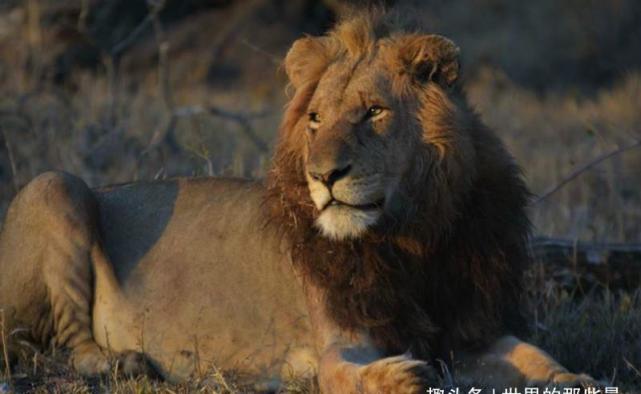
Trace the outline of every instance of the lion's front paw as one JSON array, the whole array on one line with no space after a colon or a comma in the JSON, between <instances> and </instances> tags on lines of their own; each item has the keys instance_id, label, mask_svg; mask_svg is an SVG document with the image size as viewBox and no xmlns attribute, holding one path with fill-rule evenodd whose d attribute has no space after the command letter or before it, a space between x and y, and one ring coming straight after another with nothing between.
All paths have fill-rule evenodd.
<instances>
[{"instance_id":1,"label":"lion's front paw","mask_svg":"<svg viewBox=\"0 0 641 394\"><path fill-rule=\"evenodd\" d=\"M563 372L555 375L550 381L550 385L561 388L569 387L573 388L602 387L603 385L594 379L590 376L586 374L575 374L567 372Z\"/></svg>"},{"instance_id":2,"label":"lion's front paw","mask_svg":"<svg viewBox=\"0 0 641 394\"><path fill-rule=\"evenodd\" d=\"M74 348L71 357L71 362L74 368L80 375L88 377L93 377L115 373L130 377L144 375L151 376L155 375L154 371L143 354L133 351L127 351L116 354L111 357L103 353L99 346L93 343L86 343Z\"/></svg>"},{"instance_id":3,"label":"lion's front paw","mask_svg":"<svg viewBox=\"0 0 641 394\"><path fill-rule=\"evenodd\" d=\"M146 357L141 353L133 351L126 351L119 354L115 357L115 361L111 361L118 367L118 372L130 377L141 376L154 376L155 372L149 363Z\"/></svg>"},{"instance_id":4,"label":"lion's front paw","mask_svg":"<svg viewBox=\"0 0 641 394\"><path fill-rule=\"evenodd\" d=\"M103 354L102 350L93 342L87 342L73 348L70 361L74 369L81 375L88 377L92 377L102 375L109 373L111 366L107 356Z\"/></svg>"},{"instance_id":5,"label":"lion's front paw","mask_svg":"<svg viewBox=\"0 0 641 394\"><path fill-rule=\"evenodd\" d=\"M434 381L436 373L426 362L412 359L404 355L400 356L385 358L361 367L360 371L360 375L362 386L362 391L369 394L406 393L422 393L430 381Z\"/></svg>"}]
</instances>

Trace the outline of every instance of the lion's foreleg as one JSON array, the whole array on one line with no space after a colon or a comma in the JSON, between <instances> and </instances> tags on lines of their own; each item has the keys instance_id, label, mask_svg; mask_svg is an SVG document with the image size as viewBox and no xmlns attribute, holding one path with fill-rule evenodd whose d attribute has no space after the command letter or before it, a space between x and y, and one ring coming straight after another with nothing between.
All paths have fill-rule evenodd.
<instances>
[{"instance_id":1,"label":"lion's foreleg","mask_svg":"<svg viewBox=\"0 0 641 394\"><path fill-rule=\"evenodd\" d=\"M457 373L459 381L483 384L487 387L501 389L509 387L579 387L583 385L596 385L595 381L587 375L571 373L546 353L537 347L511 336L506 336L499 339L486 350L482 352L464 356L457 364Z\"/></svg>"},{"instance_id":2,"label":"lion's foreleg","mask_svg":"<svg viewBox=\"0 0 641 394\"><path fill-rule=\"evenodd\" d=\"M393 357L382 357L381 352L372 345L365 333L359 333L349 332L338 327L327 314L321 292L310 286L306 289L309 311L315 336L315 343L320 358L319 362L318 379L320 388L323 393L334 393L341 394L346 393L421 393L434 376L432 368L425 361L413 359L408 355L401 355Z\"/></svg>"}]
</instances>

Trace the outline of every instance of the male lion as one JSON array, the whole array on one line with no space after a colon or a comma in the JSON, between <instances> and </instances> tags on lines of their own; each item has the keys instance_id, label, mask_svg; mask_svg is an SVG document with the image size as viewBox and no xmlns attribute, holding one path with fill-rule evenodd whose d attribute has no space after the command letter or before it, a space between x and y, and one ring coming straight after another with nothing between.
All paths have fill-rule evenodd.
<instances>
[{"instance_id":1,"label":"male lion","mask_svg":"<svg viewBox=\"0 0 641 394\"><path fill-rule=\"evenodd\" d=\"M136 183L91 190L80 180L65 173L44 173L24 188L10 206L0 241L0 302L9 328L29 325L32 338L71 349L72 365L83 375L104 374L118 358L128 372L137 372L147 359L162 376L171 379L185 378L210 364L266 377L287 373L316 373L324 393L420 393L433 375L430 365L445 359L460 381L488 387L591 384L589 376L570 373L540 350L509 335L522 324L518 310L529 225L524 210L528 194L513 159L468 106L458 86L458 47L442 36L405 32L384 16L366 16L342 22L326 36L302 38L294 43L284 63L295 93L285 113L272 168L265 183L230 179L183 179Z\"/></svg>"}]
</instances>

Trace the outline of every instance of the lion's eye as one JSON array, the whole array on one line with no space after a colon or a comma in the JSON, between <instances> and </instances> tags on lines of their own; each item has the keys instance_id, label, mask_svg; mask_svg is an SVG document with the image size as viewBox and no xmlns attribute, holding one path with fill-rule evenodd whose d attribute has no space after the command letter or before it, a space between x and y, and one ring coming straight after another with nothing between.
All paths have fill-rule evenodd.
<instances>
[{"instance_id":1,"label":"lion's eye","mask_svg":"<svg viewBox=\"0 0 641 394\"><path fill-rule=\"evenodd\" d=\"M383 107L376 105L369 107L365 115L365 119L372 119L380 116L384 113L385 109Z\"/></svg>"},{"instance_id":2,"label":"lion's eye","mask_svg":"<svg viewBox=\"0 0 641 394\"><path fill-rule=\"evenodd\" d=\"M319 126L321 121L320 116L318 113L314 112L310 112L308 115L309 119L309 128L312 130L316 130Z\"/></svg>"}]
</instances>

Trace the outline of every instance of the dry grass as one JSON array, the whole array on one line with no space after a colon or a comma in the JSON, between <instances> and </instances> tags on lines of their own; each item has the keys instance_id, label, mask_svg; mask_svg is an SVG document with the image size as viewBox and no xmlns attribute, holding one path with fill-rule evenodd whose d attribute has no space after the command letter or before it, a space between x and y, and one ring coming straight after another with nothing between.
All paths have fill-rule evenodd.
<instances>
[{"instance_id":1,"label":"dry grass","mask_svg":"<svg viewBox=\"0 0 641 394\"><path fill-rule=\"evenodd\" d=\"M558 182L574 168L616 147L641 139L641 73L632 71L612 87L599 89L593 96L578 95L571 92L539 94L515 85L499 70L484 69L469 85L470 99L477 107L488 124L496 129L524 170L528 183L534 193L541 193ZM538 233L588 241L610 241L641 242L641 149L637 148L608 160L578 178L556 193L532 208L531 216Z\"/></svg>"},{"instance_id":2,"label":"dry grass","mask_svg":"<svg viewBox=\"0 0 641 394\"><path fill-rule=\"evenodd\" d=\"M254 382L231 371L221 371L212 366L193 377L188 381L177 383L166 382L150 376L128 377L119 372L118 364L114 366L111 373L107 376L89 379L80 377L68 364L68 353L53 349L42 352L25 342L21 342L18 346L20 354L14 364L11 378L0 379L0 394L3 382L14 391L21 393L116 393L120 394L139 393L211 393L221 394L242 393L260 393L273 391L276 387L274 382ZM307 394L319 392L315 381L297 379L284 382L279 392Z\"/></svg>"},{"instance_id":3,"label":"dry grass","mask_svg":"<svg viewBox=\"0 0 641 394\"><path fill-rule=\"evenodd\" d=\"M538 302L551 303L547 313L543 312L530 340L545 349L567 368L574 371L584 371L600 379L632 392L638 391L641 386L641 340L638 335L641 330L641 293L637 292L632 294L625 293L615 294L605 291L574 299L571 293L564 291L555 295L553 300L545 299Z\"/></svg>"},{"instance_id":4,"label":"dry grass","mask_svg":"<svg viewBox=\"0 0 641 394\"><path fill-rule=\"evenodd\" d=\"M224 376L218 371L213 369L187 382L173 384L149 377L143 376L134 378L122 376L118 371L117 364L110 375L93 379L85 379L77 375L67 364L67 355L63 353L56 353L52 351L41 353L34 349L24 348L10 383L15 392L36 393L124 393L218 393L223 394L245 392L254 392L250 387L244 387L235 383L233 375Z\"/></svg>"},{"instance_id":5,"label":"dry grass","mask_svg":"<svg viewBox=\"0 0 641 394\"><path fill-rule=\"evenodd\" d=\"M166 81L159 80L156 62L144 67L136 55L155 53L154 40L148 40L123 59L124 68L114 75L111 59L105 56L96 70L77 70L61 84L53 84L50 72L56 47L51 29L34 19L34 1L0 14L0 217L18 189L41 171L58 168L79 175L92 186L136 180L183 175L261 176L270 157L248 137L238 122L205 111L177 118L173 132L166 136L169 114L162 82L170 84L174 108L215 105L237 113L268 112L250 121L255 134L270 144L277 129L280 111L286 100L283 79L270 54L258 53L257 38L278 36L276 27L244 34L253 49L239 41L232 49L231 59L253 59L241 67L245 80L229 89L207 84L207 64L202 54L210 53L207 20L196 16L170 31L170 75ZM620 10L608 11L625 15L595 25L603 5L568 2L558 9L545 2L532 2L520 10L504 1L476 2L471 13L466 2L444 2L425 18L442 31L452 30L468 59L468 95L487 123L498 132L523 168L532 190L540 194L576 167L600 154L641 137L641 72L634 68L614 71L619 77L604 84L591 80L584 87L574 76L563 79L563 72L592 67L581 54L589 47L597 53L586 58L625 58L621 53L598 52L613 46L618 52L623 46L609 45L618 26L639 14L634 2L623 0ZM611 293L600 288L586 293L564 288L548 278L531 278L530 300L532 307L532 339L567 366L613 382L632 393L641 391L641 303L639 293ZM587 240L641 242L641 149L635 149L602 163L530 210L538 234ZM211 370L191 382L175 385L146 378L126 379L114 375L98 380L82 380L68 368L64 354L21 346L22 356L10 379L16 390L34 392L105 392L124 393L243 392L249 390L233 376ZM285 391L305 393L318 391L313 382L291 381ZM507 15L526 21L492 28ZM559 20L549 29L535 29L540 20ZM555 40L562 38L564 52L555 45ZM482 61L496 52L498 61ZM194 37L193 32L200 29L207 33ZM556 83L546 90L546 80ZM276 58L287 48L282 44Z\"/></svg>"},{"instance_id":6,"label":"dry grass","mask_svg":"<svg viewBox=\"0 0 641 394\"><path fill-rule=\"evenodd\" d=\"M603 289L594 289L587 294L579 294L578 288L571 291L560 286L555 281L538 278L532 282L541 284L530 288L529 301L532 306L531 336L526 339L542 347L571 370L585 372L610 385L618 386L622 394L637 394L641 388L641 341L638 334L641 330L641 292L627 293L612 293ZM187 382L174 384L147 377L129 378L119 375L117 365L110 376L89 380L81 378L67 365L67 353L53 350L42 352L23 342L19 347L21 354L10 379L4 379L18 392L43 393L88 393L99 392L122 393L241 393L264 392L265 384L256 386L232 372L223 373L213 367ZM317 382L308 380L290 380L283 385L280 392L305 394L318 392ZM456 376L449 376L450 382L456 386Z\"/></svg>"}]
</instances>

